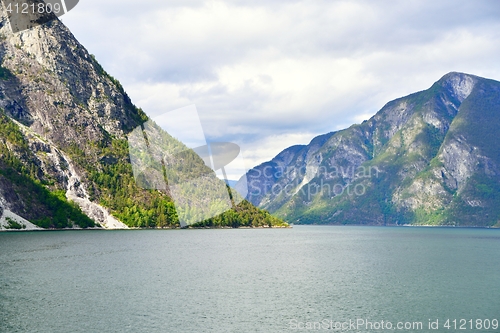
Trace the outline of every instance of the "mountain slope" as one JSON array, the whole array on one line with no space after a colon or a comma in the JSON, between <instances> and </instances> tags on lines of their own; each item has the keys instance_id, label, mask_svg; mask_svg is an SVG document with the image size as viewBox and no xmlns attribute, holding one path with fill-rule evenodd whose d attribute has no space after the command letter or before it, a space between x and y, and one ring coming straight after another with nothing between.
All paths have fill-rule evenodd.
<instances>
[{"instance_id":1,"label":"mountain slope","mask_svg":"<svg viewBox=\"0 0 500 333\"><path fill-rule=\"evenodd\" d=\"M133 105L120 83L108 74L60 21L56 20L34 28L13 34L8 23L7 16L2 7L0 14L0 210L0 227L18 228L20 223L30 228L37 228L30 221L41 228L88 227L122 228L133 227L178 227L179 223L174 204L166 191L146 190L136 185L130 161L127 134L149 120L144 112ZM250 205L245 203L225 216L215 218L206 225L215 226L238 225L269 226L283 223L278 219L274 218ZM253 220L242 223L236 218L249 215L255 216ZM201 158L194 158L194 165L205 166ZM19 223L12 222L11 216L18 216Z\"/></svg>"},{"instance_id":2,"label":"mountain slope","mask_svg":"<svg viewBox=\"0 0 500 333\"><path fill-rule=\"evenodd\" d=\"M288 149L271 161L253 169L246 175L249 186L249 201L295 223L371 224L414 224L494 226L500 222L500 158L499 119L500 107L500 82L460 73L448 73L429 89L390 102L369 120L342 131L327 135L325 142L317 146L316 139L300 150L312 152L304 158L291 157L287 161L280 156L291 156ZM271 176L268 171L271 165L279 167Z\"/></svg>"}]
</instances>

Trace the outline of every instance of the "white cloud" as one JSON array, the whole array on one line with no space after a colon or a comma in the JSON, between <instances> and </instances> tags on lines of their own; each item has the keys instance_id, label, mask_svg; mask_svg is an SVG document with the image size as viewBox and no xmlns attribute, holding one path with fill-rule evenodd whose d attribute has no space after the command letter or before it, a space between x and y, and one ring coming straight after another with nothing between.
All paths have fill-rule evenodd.
<instances>
[{"instance_id":1,"label":"white cloud","mask_svg":"<svg viewBox=\"0 0 500 333\"><path fill-rule=\"evenodd\" d=\"M500 80L500 5L493 1L367 1L211 1L109 0L105 1L85 0L63 18L79 40L95 55L105 69L120 80L136 104L153 116L192 104L196 105L207 134L213 139L239 142L247 146L245 150L250 166L268 160L289 145L307 142L314 135L340 129L368 118L390 100L428 87L448 71L461 71Z\"/></svg>"}]
</instances>

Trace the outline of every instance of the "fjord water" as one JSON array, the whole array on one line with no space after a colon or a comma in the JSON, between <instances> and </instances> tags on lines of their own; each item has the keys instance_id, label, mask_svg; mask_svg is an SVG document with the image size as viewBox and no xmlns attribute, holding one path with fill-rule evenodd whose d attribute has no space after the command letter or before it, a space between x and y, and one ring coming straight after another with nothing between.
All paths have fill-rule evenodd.
<instances>
[{"instance_id":1,"label":"fjord water","mask_svg":"<svg viewBox=\"0 0 500 333\"><path fill-rule=\"evenodd\" d=\"M422 321L426 333L429 319L443 321L447 319L500 319L500 230L487 229L296 226L292 229L99 231L0 233L0 332L294 332L295 324L325 320L344 321L361 319L376 321ZM439 332L452 331L441 328Z\"/></svg>"}]
</instances>

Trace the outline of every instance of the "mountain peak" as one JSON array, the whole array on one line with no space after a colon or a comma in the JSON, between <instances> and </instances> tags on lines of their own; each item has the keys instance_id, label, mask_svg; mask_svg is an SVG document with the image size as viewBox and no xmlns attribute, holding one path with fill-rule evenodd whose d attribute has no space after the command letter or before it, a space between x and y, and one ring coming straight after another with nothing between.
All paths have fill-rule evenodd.
<instances>
[{"instance_id":1,"label":"mountain peak","mask_svg":"<svg viewBox=\"0 0 500 333\"><path fill-rule=\"evenodd\" d=\"M254 168L247 175L250 184L248 200L293 223L366 224L400 224L500 226L500 142L498 113L500 102L500 82L464 73L451 72L445 75L430 88L387 103L378 113L367 122L332 134L328 139L314 147L306 146L290 158Z\"/></svg>"},{"instance_id":2,"label":"mountain peak","mask_svg":"<svg viewBox=\"0 0 500 333\"><path fill-rule=\"evenodd\" d=\"M451 92L451 94L455 97L461 102L467 98L471 93L474 87L478 80L478 77L473 75L457 72L450 72L442 77L437 83Z\"/></svg>"}]
</instances>

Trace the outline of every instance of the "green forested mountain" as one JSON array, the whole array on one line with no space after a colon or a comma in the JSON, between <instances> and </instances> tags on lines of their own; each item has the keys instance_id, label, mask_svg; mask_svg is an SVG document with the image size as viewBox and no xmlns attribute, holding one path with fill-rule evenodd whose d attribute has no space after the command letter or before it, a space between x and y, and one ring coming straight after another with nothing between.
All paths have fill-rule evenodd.
<instances>
[{"instance_id":1,"label":"green forested mountain","mask_svg":"<svg viewBox=\"0 0 500 333\"><path fill-rule=\"evenodd\" d=\"M295 146L285 150L273 159L249 171L248 177L249 201L295 223L336 224L369 224L374 225L397 224L475 226L500 226L500 82L460 73L449 73L426 90L389 102L372 118L350 128L318 137L306 146Z\"/></svg>"},{"instance_id":2,"label":"green forested mountain","mask_svg":"<svg viewBox=\"0 0 500 333\"><path fill-rule=\"evenodd\" d=\"M146 190L136 185L130 161L127 137L130 132L148 120L144 112L133 104L120 83L106 72L60 21L56 20L44 25L13 34L2 6L0 16L0 228L37 228L94 227L115 228L138 227L180 227L173 201L166 191ZM256 208L247 202L243 202L234 209L201 224L199 226L267 226L284 225L284 222ZM203 161L193 153L193 163L203 165Z\"/></svg>"}]
</instances>

